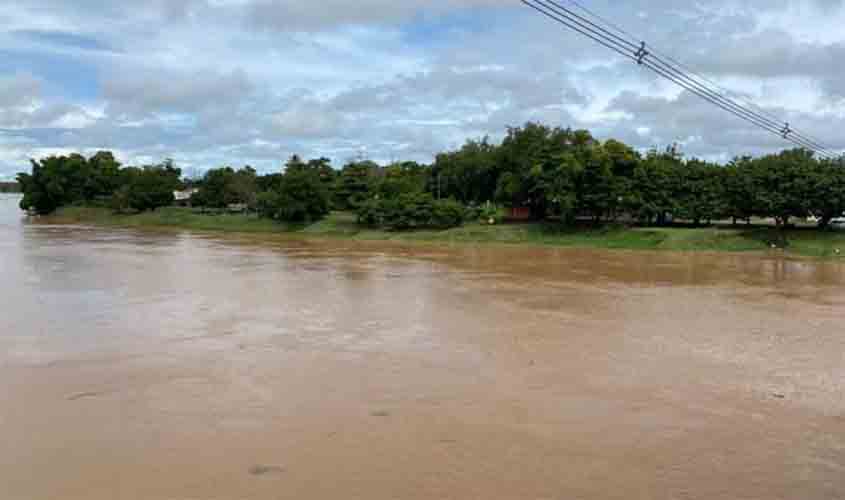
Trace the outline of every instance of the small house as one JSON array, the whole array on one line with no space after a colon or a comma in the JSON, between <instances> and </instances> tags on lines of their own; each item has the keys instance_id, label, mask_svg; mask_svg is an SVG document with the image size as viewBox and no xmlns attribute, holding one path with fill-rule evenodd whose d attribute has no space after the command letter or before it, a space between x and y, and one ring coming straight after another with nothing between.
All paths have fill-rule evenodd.
<instances>
[{"instance_id":1,"label":"small house","mask_svg":"<svg viewBox=\"0 0 845 500\"><path fill-rule=\"evenodd\" d=\"M187 189L173 192L174 198L174 203L179 206L190 206L190 202L191 198L199 189L193 188Z\"/></svg>"}]
</instances>

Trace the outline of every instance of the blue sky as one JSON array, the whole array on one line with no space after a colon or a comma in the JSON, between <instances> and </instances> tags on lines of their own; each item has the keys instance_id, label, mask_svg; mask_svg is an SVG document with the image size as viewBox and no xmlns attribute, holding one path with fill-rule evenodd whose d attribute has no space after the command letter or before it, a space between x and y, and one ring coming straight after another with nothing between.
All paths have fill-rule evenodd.
<instances>
[{"instance_id":1,"label":"blue sky","mask_svg":"<svg viewBox=\"0 0 845 500\"><path fill-rule=\"evenodd\" d=\"M251 164L263 171L277 170L289 154L332 157L336 165L361 154L382 162L401 157L429 162L435 153L481 136L499 137L507 126L535 119L553 125L588 128L601 138L616 137L642 149L678 143L686 153L724 161L735 155L770 151L783 147L784 143L642 71L635 66L552 23L514 0L321 0L154 0L138 2L95 0L22 0L0 3L0 180L28 167L28 158L73 151L113 150L126 163L139 164L171 158L188 171L198 172L214 166ZM708 3L661 0L620 2L581 0L586 5L730 88L746 93L756 102L834 148L844 150L845 72L840 62L845 54L845 11L842 0L715 0Z\"/></svg>"}]
</instances>

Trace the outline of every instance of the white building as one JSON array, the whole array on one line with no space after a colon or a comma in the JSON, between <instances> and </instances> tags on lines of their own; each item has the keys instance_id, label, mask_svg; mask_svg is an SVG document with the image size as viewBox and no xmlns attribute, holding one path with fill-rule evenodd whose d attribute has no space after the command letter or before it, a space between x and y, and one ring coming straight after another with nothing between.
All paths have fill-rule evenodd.
<instances>
[{"instance_id":1,"label":"white building","mask_svg":"<svg viewBox=\"0 0 845 500\"><path fill-rule=\"evenodd\" d=\"M184 204L188 204L192 195L199 191L195 188L190 188L192 189L188 189L180 191L175 191L173 192L175 203L180 205Z\"/></svg>"}]
</instances>

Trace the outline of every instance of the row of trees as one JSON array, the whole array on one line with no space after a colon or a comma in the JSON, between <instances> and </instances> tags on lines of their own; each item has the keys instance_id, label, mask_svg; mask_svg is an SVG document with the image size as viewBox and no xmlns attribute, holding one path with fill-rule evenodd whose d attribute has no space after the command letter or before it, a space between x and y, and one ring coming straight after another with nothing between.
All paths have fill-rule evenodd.
<instances>
[{"instance_id":1,"label":"row of trees","mask_svg":"<svg viewBox=\"0 0 845 500\"><path fill-rule=\"evenodd\" d=\"M793 218L815 216L825 225L845 211L845 170L841 160L824 161L814 158L810 152L798 149L760 157L738 157L725 166L696 159L684 159L675 147L643 154L616 140L598 141L586 131L555 128L529 123L523 127L511 128L501 144L495 145L485 140L468 142L459 150L438 155L432 169L440 194L467 204L478 204L491 199L509 206L526 206L537 220L553 214L568 222L579 216L596 220L615 219L624 214L644 224L663 224L672 217L698 224L715 219L747 220L752 217L772 218L783 226Z\"/></svg>"},{"instance_id":2,"label":"row of trees","mask_svg":"<svg viewBox=\"0 0 845 500\"><path fill-rule=\"evenodd\" d=\"M187 184L198 189L191 199L193 205L221 209L236 204L246 206L263 216L286 221L314 221L333 209L356 211L362 223L398 229L424 227L448 227L459 223L463 207L489 206L491 202L507 207L521 207L537 220L553 216L566 223L585 217L598 222L626 217L644 224L663 224L674 218L700 224L716 219L748 220L752 217L772 218L784 226L794 218L816 216L823 227L845 211L845 169L840 161L818 160L808 151L797 149L760 157L738 157L726 166L684 157L674 147L642 153L616 140L598 141L587 131L548 127L534 122L510 129L498 145L488 140L469 141L457 150L439 154L430 166L407 161L383 167L371 161L352 162L336 170L326 157L306 161L294 155L279 173L260 175L249 166L238 170L228 167L209 170L201 179L180 181L180 171L169 162L143 167L122 167L108 151L86 158L80 155L56 156L32 162L32 171L17 176L25 195L20 206L46 214L65 204L107 202L119 210L146 210L173 203L173 191Z\"/></svg>"},{"instance_id":3,"label":"row of trees","mask_svg":"<svg viewBox=\"0 0 845 500\"><path fill-rule=\"evenodd\" d=\"M436 200L427 190L431 168L412 162L407 162L384 167L369 161L349 163L340 171L333 169L329 159L322 158L305 161L294 155L285 165L282 173L259 176L251 166L238 170L227 167L210 170L202 178L191 183L199 190L190 198L193 206L219 209L234 205L245 206L266 217L288 222L305 222L319 219L333 209L358 212L359 220L367 225L397 229L434 227L441 228L457 226L464 221L465 208L453 200Z\"/></svg>"},{"instance_id":4,"label":"row of trees","mask_svg":"<svg viewBox=\"0 0 845 500\"><path fill-rule=\"evenodd\" d=\"M122 167L111 152L103 151L87 158L79 154L52 156L39 160L31 160L31 172L18 174L17 179L24 196L20 203L21 209L34 211L40 214L48 214L63 206L85 204L110 204L119 211L133 210L137 211L150 210L173 203L174 191L182 188L181 171L168 160L161 164L141 167Z\"/></svg>"}]
</instances>

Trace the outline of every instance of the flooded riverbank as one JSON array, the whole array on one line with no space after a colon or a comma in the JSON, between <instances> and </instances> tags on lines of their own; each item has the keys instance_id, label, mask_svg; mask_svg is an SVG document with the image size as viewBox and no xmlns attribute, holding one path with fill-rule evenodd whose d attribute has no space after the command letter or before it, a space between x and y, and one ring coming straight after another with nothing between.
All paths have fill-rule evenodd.
<instances>
[{"instance_id":1,"label":"flooded riverbank","mask_svg":"<svg viewBox=\"0 0 845 500\"><path fill-rule=\"evenodd\" d=\"M845 489L845 344L841 317L845 306L845 266L836 263L754 256L458 246L428 246L334 240L276 240L266 235L217 236L27 223L7 198L0 200L0 304L0 486L11 499L141 499L414 498L553 499L564 498L837 499Z\"/></svg>"},{"instance_id":2,"label":"flooded riverbank","mask_svg":"<svg viewBox=\"0 0 845 500\"><path fill-rule=\"evenodd\" d=\"M226 236L239 233L261 235L263 240L285 238L328 238L355 241L376 241L398 243L493 245L676 252L742 253L773 257L808 257L842 261L845 249L845 232L838 230L822 230L806 226L780 230L763 221L750 225L723 222L700 228L676 226L652 227L631 227L614 224L599 226L590 223L565 226L553 220L543 221L491 224L468 221L459 227L448 229L425 229L409 231L393 231L359 224L356 214L351 212L332 212L324 218L309 224L285 224L251 214L206 214L190 208L170 207L134 214L117 214L106 208L73 206L60 208L55 214L39 219L44 224L94 225L103 227L141 229L156 231L185 231L206 232Z\"/></svg>"}]
</instances>

